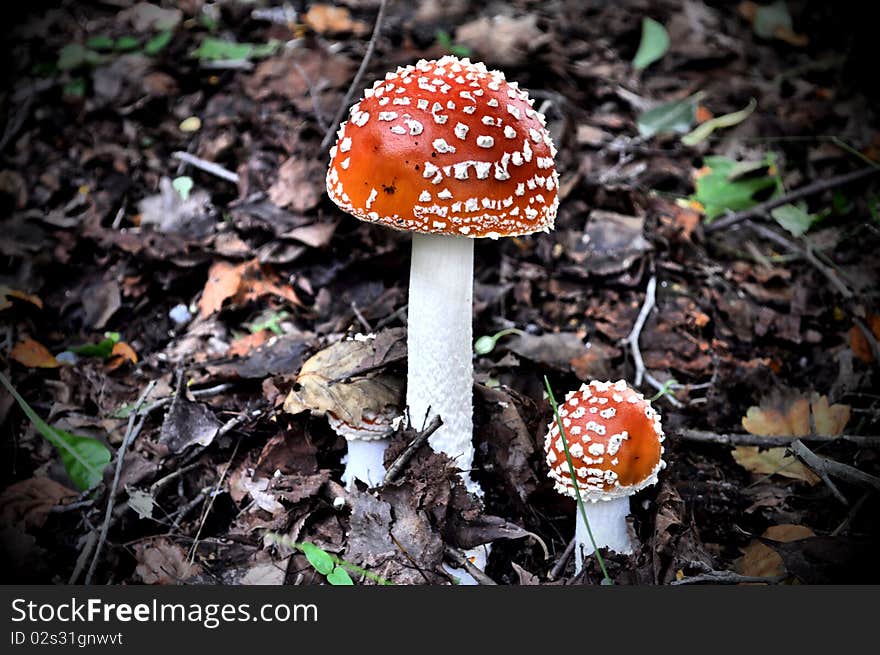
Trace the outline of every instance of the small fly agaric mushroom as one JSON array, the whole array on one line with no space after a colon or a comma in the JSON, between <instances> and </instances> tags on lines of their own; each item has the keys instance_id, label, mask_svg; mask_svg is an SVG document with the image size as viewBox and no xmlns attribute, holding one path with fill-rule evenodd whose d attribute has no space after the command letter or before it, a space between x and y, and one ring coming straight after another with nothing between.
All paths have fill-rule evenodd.
<instances>
[{"instance_id":1,"label":"small fly agaric mushroom","mask_svg":"<svg viewBox=\"0 0 880 655\"><path fill-rule=\"evenodd\" d=\"M533 101L501 72L488 70L483 64L450 56L398 69L365 90L364 97L351 107L349 120L341 124L326 178L328 195L340 208L362 220L413 232L408 314L408 359L407 404L414 422L440 414L444 425L430 437L430 446L455 460L470 491L480 493L469 474L474 454L472 442L472 330L473 240L548 231L553 227L558 204L555 149L541 114L533 109Z\"/></svg>"},{"instance_id":2,"label":"small fly agaric mushroom","mask_svg":"<svg viewBox=\"0 0 880 655\"><path fill-rule=\"evenodd\" d=\"M581 496L596 546L621 553L632 553L625 519L629 514L629 496L656 482L658 473L665 465L662 457L664 436L659 415L642 395L620 380L614 383L594 381L567 395L566 400L558 409ZM546 458L556 490L565 495L576 496L558 424L555 420L549 424L545 442ZM575 563L577 572L581 571L583 558L594 551L587 528L578 512L575 537Z\"/></svg>"},{"instance_id":3,"label":"small fly agaric mushroom","mask_svg":"<svg viewBox=\"0 0 880 655\"><path fill-rule=\"evenodd\" d=\"M353 425L331 413L327 414L328 423L333 430L347 441L347 453L343 461L346 466L341 479L347 490L353 489L356 480L360 480L370 488L378 486L383 482L385 476L384 455L390 442L389 438L394 430L394 421L397 417L397 411L377 413L365 408L359 424Z\"/></svg>"}]
</instances>

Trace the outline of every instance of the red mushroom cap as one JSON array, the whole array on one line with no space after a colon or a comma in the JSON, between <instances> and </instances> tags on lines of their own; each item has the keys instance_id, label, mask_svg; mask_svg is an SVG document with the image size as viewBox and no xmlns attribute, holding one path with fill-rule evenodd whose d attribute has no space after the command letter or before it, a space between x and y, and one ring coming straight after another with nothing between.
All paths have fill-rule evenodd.
<instances>
[{"instance_id":1,"label":"red mushroom cap","mask_svg":"<svg viewBox=\"0 0 880 655\"><path fill-rule=\"evenodd\" d=\"M558 406L581 494L585 500L606 500L630 495L656 482L658 473L665 465L662 459L664 435L659 415L641 394L628 387L625 381L621 380L614 383L594 381L567 395L565 404ZM559 428L555 420L549 425L545 441L545 450L551 476L559 493L575 496Z\"/></svg>"},{"instance_id":2,"label":"red mushroom cap","mask_svg":"<svg viewBox=\"0 0 880 655\"><path fill-rule=\"evenodd\" d=\"M365 92L365 96L350 109L350 118L340 126L326 177L329 197L342 209L360 219L410 231L493 238L547 231L553 227L558 203L558 178L554 163L555 150L542 115L533 109L533 100L514 83L508 83L502 71L488 71L484 65L448 55L438 60L424 61L388 74Z\"/></svg>"}]
</instances>

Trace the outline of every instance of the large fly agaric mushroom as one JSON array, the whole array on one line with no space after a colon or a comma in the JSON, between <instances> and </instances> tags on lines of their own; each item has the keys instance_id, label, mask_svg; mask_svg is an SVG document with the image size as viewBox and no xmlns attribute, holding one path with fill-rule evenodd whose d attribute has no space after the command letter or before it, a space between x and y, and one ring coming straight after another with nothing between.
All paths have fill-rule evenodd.
<instances>
[{"instance_id":1,"label":"large fly agaric mushroom","mask_svg":"<svg viewBox=\"0 0 880 655\"><path fill-rule=\"evenodd\" d=\"M364 97L351 107L349 119L339 127L337 143L332 147L327 180L328 195L343 210L362 220L413 232L408 314L408 359L407 404L414 423L440 414L444 425L430 437L430 446L455 461L469 490L480 493L468 474L473 462L472 427L472 330L473 240L548 231L553 227L558 204L555 149L541 114L533 109L533 101L501 72L488 70L483 64L448 56L399 69L365 90Z\"/></svg>"},{"instance_id":2,"label":"large fly agaric mushroom","mask_svg":"<svg viewBox=\"0 0 880 655\"><path fill-rule=\"evenodd\" d=\"M558 409L580 493L596 546L621 553L632 553L626 521L630 508L629 497L645 487L656 483L658 473L665 465L662 459L664 435L659 415L642 395L620 380L614 383L594 381L567 395L566 400ZM571 476L559 427L555 420L549 425L545 441L545 450L551 478L560 493L575 497L575 487ZM581 571L583 558L594 550L582 517L578 512L575 537L575 563L577 572Z\"/></svg>"}]
</instances>

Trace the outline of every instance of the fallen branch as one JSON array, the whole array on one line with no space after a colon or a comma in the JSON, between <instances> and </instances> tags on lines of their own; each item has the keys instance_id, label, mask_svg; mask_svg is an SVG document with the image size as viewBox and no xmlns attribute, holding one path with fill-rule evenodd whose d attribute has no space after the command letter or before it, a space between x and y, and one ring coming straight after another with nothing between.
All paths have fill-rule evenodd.
<instances>
[{"instance_id":1,"label":"fallen branch","mask_svg":"<svg viewBox=\"0 0 880 655\"><path fill-rule=\"evenodd\" d=\"M480 585L497 586L497 583L471 562L462 551L447 545L444 548L444 555L458 568L464 568Z\"/></svg>"},{"instance_id":2,"label":"fallen branch","mask_svg":"<svg viewBox=\"0 0 880 655\"><path fill-rule=\"evenodd\" d=\"M874 448L880 447L880 435L817 435L795 436L766 436L743 433L729 433L725 434L693 429L685 429L674 433L675 437L684 440L734 446L778 447L787 446L797 440L816 442L847 441L863 447Z\"/></svg>"},{"instance_id":3,"label":"fallen branch","mask_svg":"<svg viewBox=\"0 0 880 655\"><path fill-rule=\"evenodd\" d=\"M434 416L431 421L424 430L419 433L407 446L389 467L383 480L383 484L393 483L418 450L443 423L440 416Z\"/></svg>"},{"instance_id":4,"label":"fallen branch","mask_svg":"<svg viewBox=\"0 0 880 655\"><path fill-rule=\"evenodd\" d=\"M351 103L352 97L357 89L360 87L361 81L367 69L380 33L387 3L387 0L380 0L379 8L371 37L366 52L358 70L333 120L330 124L320 146L320 150L323 151L328 147L336 131Z\"/></svg>"},{"instance_id":5,"label":"fallen branch","mask_svg":"<svg viewBox=\"0 0 880 655\"><path fill-rule=\"evenodd\" d=\"M758 204L748 209L729 214L713 222L705 227L705 233L713 233L727 228L748 219L761 217L777 207L795 202L801 199L863 179L880 172L880 166L873 166L818 181L794 190L779 197Z\"/></svg>"},{"instance_id":6,"label":"fallen branch","mask_svg":"<svg viewBox=\"0 0 880 655\"><path fill-rule=\"evenodd\" d=\"M861 487L880 491L880 478L866 473L856 468L816 454L807 447L799 438L792 443L790 447L794 455L824 480L830 476Z\"/></svg>"},{"instance_id":7,"label":"fallen branch","mask_svg":"<svg viewBox=\"0 0 880 655\"><path fill-rule=\"evenodd\" d=\"M572 538L554 566L548 574L548 581L555 581L562 573L567 563L574 552L576 544L576 539Z\"/></svg>"}]
</instances>

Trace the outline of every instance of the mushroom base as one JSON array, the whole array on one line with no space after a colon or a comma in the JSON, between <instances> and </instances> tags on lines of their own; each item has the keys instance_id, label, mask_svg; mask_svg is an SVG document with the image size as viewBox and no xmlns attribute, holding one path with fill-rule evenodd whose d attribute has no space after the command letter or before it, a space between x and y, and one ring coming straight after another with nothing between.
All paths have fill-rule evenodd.
<instances>
[{"instance_id":1,"label":"mushroom base","mask_svg":"<svg viewBox=\"0 0 880 655\"><path fill-rule=\"evenodd\" d=\"M408 352L407 403L413 425L418 428L438 414L444 423L428 440L433 451L445 453L455 463L469 492L481 495L480 487L469 478L474 456L472 406L473 368L472 314L474 239L460 237L414 233L413 238L408 312Z\"/></svg>"},{"instance_id":2,"label":"mushroom base","mask_svg":"<svg viewBox=\"0 0 880 655\"><path fill-rule=\"evenodd\" d=\"M346 466L341 478L346 490L354 489L355 480L359 480L366 484L369 489L378 486L383 482L386 471L384 464L384 454L391 440L387 439L376 439L368 440L359 439L348 441L348 452L343 461Z\"/></svg>"},{"instance_id":3,"label":"mushroom base","mask_svg":"<svg viewBox=\"0 0 880 655\"><path fill-rule=\"evenodd\" d=\"M584 502L584 506L592 533L597 547L620 553L627 554L632 552L626 519L630 512L630 501L628 496L609 500L589 501ZM575 540L575 569L577 574L581 572L585 558L592 554L594 550L587 527L583 520L581 512L577 509Z\"/></svg>"}]
</instances>

